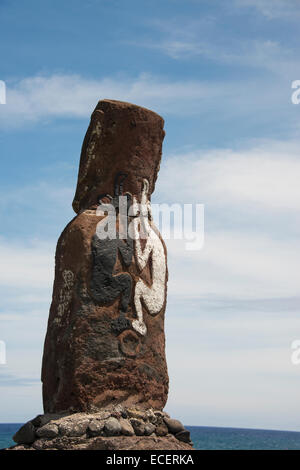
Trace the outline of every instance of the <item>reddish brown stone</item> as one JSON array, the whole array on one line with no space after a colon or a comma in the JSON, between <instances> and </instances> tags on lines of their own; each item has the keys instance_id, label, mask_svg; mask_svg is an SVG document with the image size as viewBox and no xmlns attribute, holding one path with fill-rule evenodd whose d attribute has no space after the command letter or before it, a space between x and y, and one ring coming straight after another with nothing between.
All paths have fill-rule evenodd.
<instances>
[{"instance_id":1,"label":"reddish brown stone","mask_svg":"<svg viewBox=\"0 0 300 470\"><path fill-rule=\"evenodd\" d=\"M128 103L104 100L99 102L94 112L83 144L77 188L73 206L78 215L68 224L59 239L56 254L55 279L44 352L42 372L44 409L47 414L69 410L79 411L112 406L119 403L129 406L163 409L168 396L168 377L165 352L164 317L167 290L160 311L150 314L144 304L143 315L147 330L147 334L141 334L130 325L137 315L134 303L135 290L138 280L151 287L153 280L153 253L142 271L138 265L134 251L130 262L127 266L117 248L116 261L113 270L113 278L121 274L126 282L131 278L132 285L126 316L128 324L123 331L115 331L113 320L119 319L122 294L107 302L101 302L92 289L92 277L102 276L101 267L95 272L95 248L93 240L97 224L102 218L96 215L97 199L99 194L109 194L114 197L114 181L119 171L128 174L124 180L122 192L128 192L140 202L144 180L149 182L149 199L154 187L160 162L162 142L164 135L162 118L151 111ZM166 260L166 250L159 234L157 239L161 245ZM104 246L101 239L97 250ZM157 233L151 220L151 229ZM166 269L164 283L168 282Z\"/></svg>"},{"instance_id":2,"label":"reddish brown stone","mask_svg":"<svg viewBox=\"0 0 300 470\"><path fill-rule=\"evenodd\" d=\"M143 177L150 181L150 193L153 193L161 159L162 143L165 133L163 129L164 121L159 115L147 109L129 103L110 100L101 100L97 105L91 117L90 124L83 142L81 154L77 188L73 204L74 211L78 213L83 209L89 208L97 203L97 196L102 193L112 193L115 174L125 170L128 175L126 182L126 190L133 194L139 194Z\"/></svg>"}]
</instances>

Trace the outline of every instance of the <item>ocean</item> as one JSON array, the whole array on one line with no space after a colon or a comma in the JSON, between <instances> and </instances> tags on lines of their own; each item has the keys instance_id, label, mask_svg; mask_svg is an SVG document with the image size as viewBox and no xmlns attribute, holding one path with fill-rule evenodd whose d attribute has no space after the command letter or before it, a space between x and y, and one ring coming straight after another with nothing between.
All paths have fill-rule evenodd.
<instances>
[{"instance_id":1,"label":"ocean","mask_svg":"<svg viewBox=\"0 0 300 470\"><path fill-rule=\"evenodd\" d=\"M300 450L300 432L264 430L231 428L206 427L200 426L185 426L190 430L195 449L203 450L222 450L226 449L241 450ZM11 423L9 424L0 424L0 449L13 445L12 436L20 427L21 423Z\"/></svg>"}]
</instances>

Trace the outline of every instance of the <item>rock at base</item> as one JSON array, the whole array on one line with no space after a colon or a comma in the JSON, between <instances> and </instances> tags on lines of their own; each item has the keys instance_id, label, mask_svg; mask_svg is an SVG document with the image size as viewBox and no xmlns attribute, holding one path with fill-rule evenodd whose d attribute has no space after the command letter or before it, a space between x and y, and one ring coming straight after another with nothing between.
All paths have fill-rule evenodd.
<instances>
[{"instance_id":1,"label":"rock at base","mask_svg":"<svg viewBox=\"0 0 300 470\"><path fill-rule=\"evenodd\" d=\"M33 443L36 438L35 435L35 428L33 424L30 422L28 422L22 426L16 433L13 437L13 440L18 443L26 444L30 444Z\"/></svg>"},{"instance_id":2,"label":"rock at base","mask_svg":"<svg viewBox=\"0 0 300 470\"><path fill-rule=\"evenodd\" d=\"M164 437L142 436L125 436L103 437L96 437L88 439L78 438L72 438L72 440L65 437L52 439L53 440L40 439L34 443L32 447L28 445L16 445L8 450L185 450L189 451L194 450L191 445L177 440L173 435L164 436Z\"/></svg>"},{"instance_id":3,"label":"rock at base","mask_svg":"<svg viewBox=\"0 0 300 470\"><path fill-rule=\"evenodd\" d=\"M189 433L179 421L171 419L167 413L160 411L122 408L118 405L112 410L108 411L103 409L96 412L55 415L41 415L22 426L13 438L17 445L7 450L136 450L192 450L192 444Z\"/></svg>"}]
</instances>

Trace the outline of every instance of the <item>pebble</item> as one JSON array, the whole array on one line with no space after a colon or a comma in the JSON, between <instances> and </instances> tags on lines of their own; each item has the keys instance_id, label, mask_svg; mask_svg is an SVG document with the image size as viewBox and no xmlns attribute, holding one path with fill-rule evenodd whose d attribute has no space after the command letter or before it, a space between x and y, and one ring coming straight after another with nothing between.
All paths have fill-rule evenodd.
<instances>
[{"instance_id":1,"label":"pebble","mask_svg":"<svg viewBox=\"0 0 300 470\"><path fill-rule=\"evenodd\" d=\"M96 419L94 419L89 423L88 428L88 434L93 437L101 435L103 431L104 427L104 422Z\"/></svg>"},{"instance_id":2,"label":"pebble","mask_svg":"<svg viewBox=\"0 0 300 470\"><path fill-rule=\"evenodd\" d=\"M126 436L133 436L135 433L133 428L130 422L126 419L121 419L120 421L121 429L121 433Z\"/></svg>"},{"instance_id":3,"label":"pebble","mask_svg":"<svg viewBox=\"0 0 300 470\"><path fill-rule=\"evenodd\" d=\"M184 431L184 427L182 423L179 420L167 418L165 416L164 420L170 432L170 433L175 434L179 432Z\"/></svg>"},{"instance_id":4,"label":"pebble","mask_svg":"<svg viewBox=\"0 0 300 470\"><path fill-rule=\"evenodd\" d=\"M127 414L130 418L143 419L145 418L145 412L141 411L142 410L131 409L127 409Z\"/></svg>"},{"instance_id":5,"label":"pebble","mask_svg":"<svg viewBox=\"0 0 300 470\"><path fill-rule=\"evenodd\" d=\"M151 423L147 423L146 425L145 423L145 428L144 433L147 437L148 436L154 433L155 429L155 425Z\"/></svg>"},{"instance_id":6,"label":"pebble","mask_svg":"<svg viewBox=\"0 0 300 470\"><path fill-rule=\"evenodd\" d=\"M79 437L86 433L89 422L89 421L90 420L86 419L78 422L70 421L67 420L63 422L59 425L59 430L61 435L65 435L69 437Z\"/></svg>"},{"instance_id":7,"label":"pebble","mask_svg":"<svg viewBox=\"0 0 300 470\"><path fill-rule=\"evenodd\" d=\"M134 418L131 418L130 421L132 425L136 435L139 436L140 436L144 435L145 429L145 424L142 420Z\"/></svg>"},{"instance_id":8,"label":"pebble","mask_svg":"<svg viewBox=\"0 0 300 470\"><path fill-rule=\"evenodd\" d=\"M161 437L166 435L168 434L168 430L167 426L163 423L162 423L157 426L155 431L157 436L161 436Z\"/></svg>"},{"instance_id":9,"label":"pebble","mask_svg":"<svg viewBox=\"0 0 300 470\"><path fill-rule=\"evenodd\" d=\"M54 438L58 436L59 432L58 427L56 424L49 423L37 429L36 434L39 438Z\"/></svg>"},{"instance_id":10,"label":"pebble","mask_svg":"<svg viewBox=\"0 0 300 470\"><path fill-rule=\"evenodd\" d=\"M106 433L108 436L112 436L119 435L121 432L121 425L119 421L115 418L114 417L111 417L105 422L105 426L104 426Z\"/></svg>"},{"instance_id":11,"label":"pebble","mask_svg":"<svg viewBox=\"0 0 300 470\"><path fill-rule=\"evenodd\" d=\"M32 423L29 421L21 427L13 437L13 439L16 443L21 444L31 444L35 439L35 429Z\"/></svg>"}]
</instances>

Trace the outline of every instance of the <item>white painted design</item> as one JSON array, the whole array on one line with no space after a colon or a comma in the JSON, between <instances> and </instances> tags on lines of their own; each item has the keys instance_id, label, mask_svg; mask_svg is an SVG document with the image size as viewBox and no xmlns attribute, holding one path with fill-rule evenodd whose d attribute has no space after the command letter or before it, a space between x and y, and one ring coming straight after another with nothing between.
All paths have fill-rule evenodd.
<instances>
[{"instance_id":1,"label":"white painted design","mask_svg":"<svg viewBox=\"0 0 300 470\"><path fill-rule=\"evenodd\" d=\"M58 324L60 323L63 316L68 310L72 297L72 291L74 284L74 277L75 279L74 273L70 270L63 270L62 275L64 282L63 286L60 290L59 297L59 304L57 310L57 315L54 321L54 322Z\"/></svg>"},{"instance_id":2,"label":"white painted design","mask_svg":"<svg viewBox=\"0 0 300 470\"><path fill-rule=\"evenodd\" d=\"M140 213L143 218L143 223L140 217L136 217L133 221L134 227L135 249L135 255L137 264L140 271L142 271L148 263L151 254L152 260L152 285L148 287L142 279L137 282L135 288L134 301L137 317L132 323L133 328L142 335L146 335L147 329L143 317L142 300L149 313L154 316L160 312L164 304L165 299L166 281L166 257L164 247L162 242L158 235L152 226L152 222L148 222L148 215L151 219L151 206L148 198L149 184L148 180L144 179L143 184ZM144 250L141 245L141 221L143 224L143 229L146 233L146 242ZM135 197L134 205L138 206Z\"/></svg>"}]
</instances>

